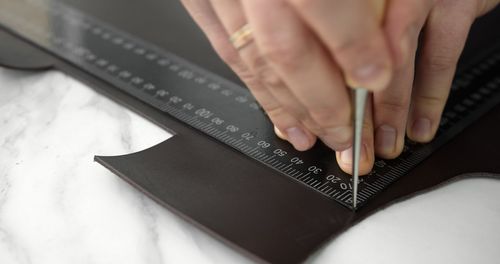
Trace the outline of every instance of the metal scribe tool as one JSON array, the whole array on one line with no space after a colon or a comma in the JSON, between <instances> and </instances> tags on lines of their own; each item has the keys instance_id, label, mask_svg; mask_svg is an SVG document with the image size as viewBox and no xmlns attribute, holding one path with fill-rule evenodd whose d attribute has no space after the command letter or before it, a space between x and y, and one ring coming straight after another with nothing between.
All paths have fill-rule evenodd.
<instances>
[{"instance_id":1,"label":"metal scribe tool","mask_svg":"<svg viewBox=\"0 0 500 264\"><path fill-rule=\"evenodd\" d=\"M361 146L363 125L366 101L368 94L368 90L361 88L354 88L354 124L353 161L352 165L353 179L353 208L356 208L357 202L358 187L359 175L359 167Z\"/></svg>"},{"instance_id":2,"label":"metal scribe tool","mask_svg":"<svg viewBox=\"0 0 500 264\"><path fill-rule=\"evenodd\" d=\"M368 96L368 90L359 87L357 88L353 88L354 92L354 127L353 150L353 161L352 165L353 181L353 191L352 204L354 210L357 206L358 185L359 179L359 171L360 153L362 145L362 134L364 117L366 101ZM385 0L372 0L371 3L375 9L377 14L378 20L382 22L383 18L385 9Z\"/></svg>"}]
</instances>

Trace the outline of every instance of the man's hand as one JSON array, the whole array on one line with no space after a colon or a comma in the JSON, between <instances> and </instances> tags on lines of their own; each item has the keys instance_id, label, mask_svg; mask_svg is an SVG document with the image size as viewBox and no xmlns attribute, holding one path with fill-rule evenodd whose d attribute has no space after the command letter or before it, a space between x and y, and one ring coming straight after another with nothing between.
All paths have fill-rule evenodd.
<instances>
[{"instance_id":1,"label":"man's hand","mask_svg":"<svg viewBox=\"0 0 500 264\"><path fill-rule=\"evenodd\" d=\"M352 161L352 137L350 92L347 86L365 88L374 92L369 104L363 135L363 148L360 167L361 173L368 173L373 165L374 153L383 158L395 158L401 153L406 130L409 137L417 142L426 142L432 139L437 129L442 111L447 98L457 62L471 24L475 18L496 6L500 0L406 0L388 1L383 24L378 21L376 9L366 0L341 1L337 0L183 0L184 5L205 33L220 56L239 76L247 85L275 125L277 135L293 144L297 150L306 150L313 146L317 137L337 152L337 161L342 169L350 173ZM229 36L246 24L250 24L253 31L253 42L237 51L229 41ZM415 54L420 38L421 52L419 59L415 64Z\"/></svg>"}]
</instances>

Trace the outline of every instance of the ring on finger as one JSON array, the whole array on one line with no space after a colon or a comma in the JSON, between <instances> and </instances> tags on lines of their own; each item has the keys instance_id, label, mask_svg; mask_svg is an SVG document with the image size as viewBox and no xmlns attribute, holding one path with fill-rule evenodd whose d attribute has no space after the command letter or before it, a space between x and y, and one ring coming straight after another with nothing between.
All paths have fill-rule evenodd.
<instances>
[{"instance_id":1,"label":"ring on finger","mask_svg":"<svg viewBox=\"0 0 500 264\"><path fill-rule=\"evenodd\" d=\"M232 44L236 50L239 50L251 43L253 41L253 37L252 35L253 31L249 24L245 24L230 36L229 39Z\"/></svg>"}]
</instances>

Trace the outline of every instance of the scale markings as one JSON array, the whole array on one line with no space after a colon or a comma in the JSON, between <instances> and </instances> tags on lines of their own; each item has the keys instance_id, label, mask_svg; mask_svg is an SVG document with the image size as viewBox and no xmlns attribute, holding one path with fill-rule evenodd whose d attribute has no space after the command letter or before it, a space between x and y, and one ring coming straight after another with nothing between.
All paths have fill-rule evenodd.
<instances>
[{"instance_id":1,"label":"scale markings","mask_svg":"<svg viewBox=\"0 0 500 264\"><path fill-rule=\"evenodd\" d=\"M0 8L0 23L23 37L40 46L49 52L166 114L175 118L249 157L286 175L298 183L307 185L347 207L352 206L348 202L352 195L350 188L351 177L332 165L334 158L333 150L327 153L318 146L307 152L296 151L290 144L276 138L269 120L247 89L208 71L172 53L166 51L59 2L53 4L50 9L31 1L20 0L5 2L10 8ZM448 121L440 126L439 135L429 144L406 144L405 158L383 161L382 165L383 173L373 175L370 183L360 184L360 206L408 172L479 117L500 102L500 44L481 61L457 74L452 86L449 102L444 111ZM50 31L34 18L49 15L51 23ZM72 38L67 32L78 34L80 38Z\"/></svg>"}]
</instances>

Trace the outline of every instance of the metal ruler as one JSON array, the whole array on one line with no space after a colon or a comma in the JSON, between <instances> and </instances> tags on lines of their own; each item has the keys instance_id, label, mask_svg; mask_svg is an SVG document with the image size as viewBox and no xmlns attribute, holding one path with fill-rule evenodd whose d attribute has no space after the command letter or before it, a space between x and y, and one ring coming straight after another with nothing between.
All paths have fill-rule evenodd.
<instances>
[{"instance_id":1,"label":"metal ruler","mask_svg":"<svg viewBox=\"0 0 500 264\"><path fill-rule=\"evenodd\" d=\"M334 152L320 143L308 152L298 152L289 144L274 136L272 125L263 111L247 89L222 78L171 53L139 39L62 3L53 2L42 4L38 1L12 1L0 0L0 21L1 27L29 41L48 52L109 83L126 93L181 121L199 131L201 136L208 136L269 167L297 182L315 190L320 194L351 208L352 190L351 177L342 172L336 164ZM500 102L500 47L496 48L483 60L457 75L436 138L431 143L423 145L406 142L403 154L394 160L377 160L370 175L361 178L359 185L359 207L401 177L486 112Z\"/></svg>"}]
</instances>

